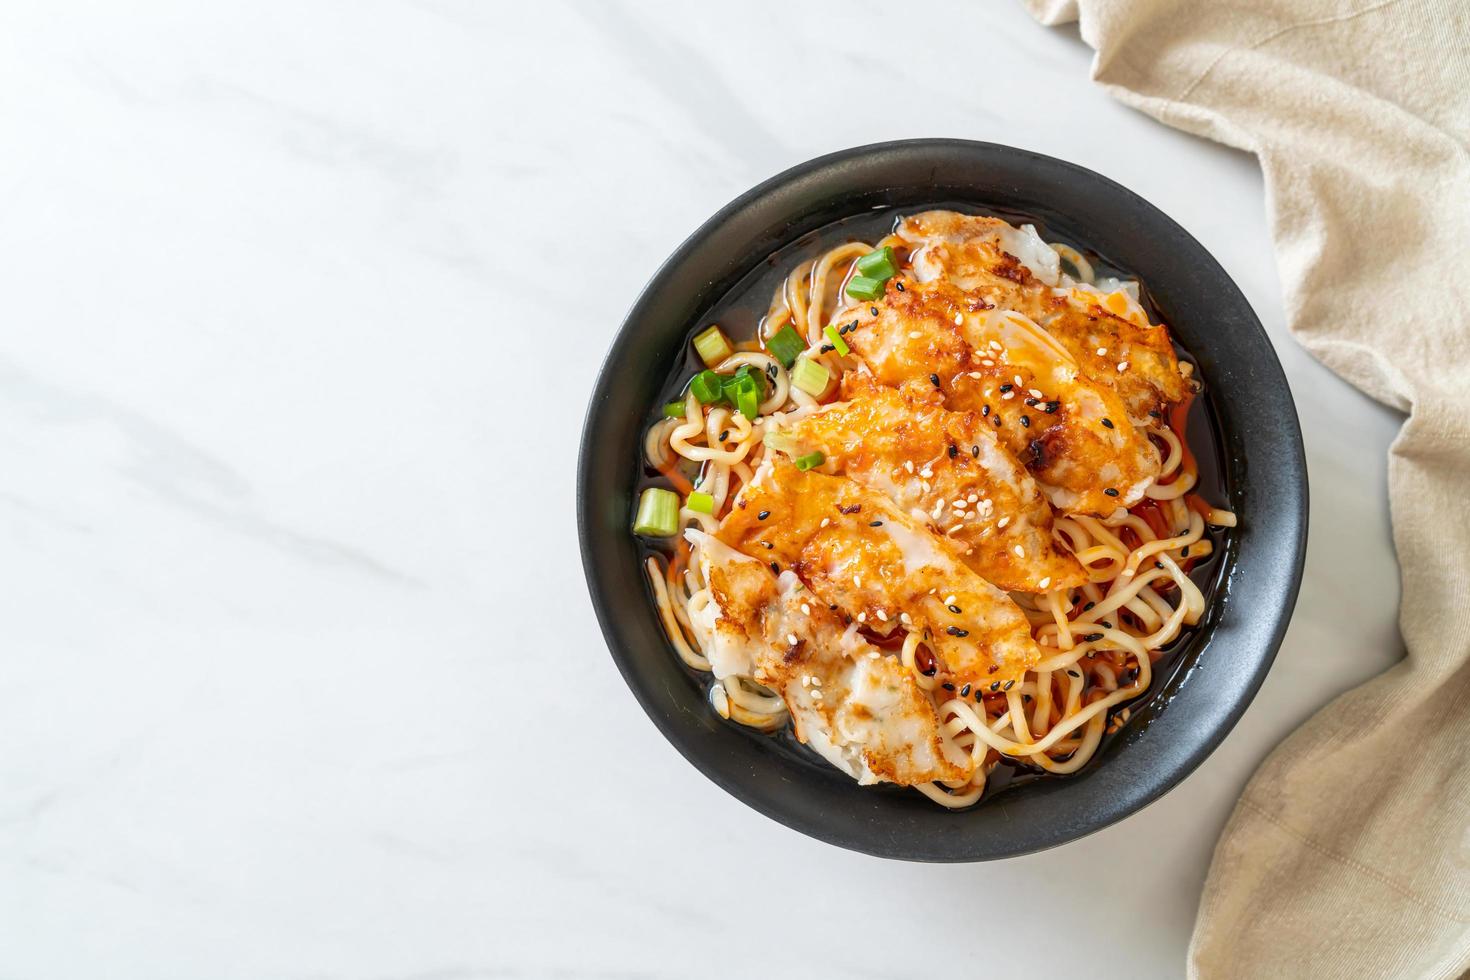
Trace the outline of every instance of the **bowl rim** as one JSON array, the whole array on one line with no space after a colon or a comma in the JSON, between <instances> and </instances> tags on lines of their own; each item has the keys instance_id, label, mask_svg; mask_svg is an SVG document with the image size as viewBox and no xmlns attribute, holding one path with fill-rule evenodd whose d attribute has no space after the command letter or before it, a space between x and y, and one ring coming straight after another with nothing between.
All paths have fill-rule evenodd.
<instances>
[{"instance_id":1,"label":"bowl rim","mask_svg":"<svg viewBox=\"0 0 1470 980\"><path fill-rule=\"evenodd\" d=\"M1308 474L1299 420L1285 374L1265 329L1236 284L1211 253L1167 214L1128 188L1085 167L1029 150L982 141L924 138L871 143L829 153L795 165L757 184L706 219L662 262L631 305L601 363L584 418L577 470L576 502L579 548L591 600L604 640L624 682L664 738L699 771L737 799L773 820L816 839L874 856L924 862L968 862L1016 856L1068 843L1111 826L1152 804L1181 783L1219 746L1250 706L1275 660L1295 607L1305 562L1309 506ZM1078 822L1039 834L1018 845L979 846L965 834L945 834L939 843L905 840L877 829L839 832L771 793L753 793L749 779L708 763L708 746L672 715L640 681L619 624L622 616L597 568L597 512L592 490L593 446L602 422L598 412L614 381L614 368L627 356L660 289L697 289L668 282L712 235L783 189L826 176L835 180L843 170L891 155L959 154L973 156L977 166L1004 157L1033 169L1047 180L1084 181L1152 222L1201 259L1205 274L1238 301L1240 322L1263 351L1252 366L1251 379L1271 399L1281 425L1272 461L1284 482L1271 484L1272 521L1284 531L1259 560L1269 563L1281 585L1279 602L1258 613L1249 674L1234 678L1233 701L1222 717L1164 770L1147 774L1146 787L1122 787L1124 798ZM951 812L930 803L935 812L959 821L987 806L983 799L977 808ZM1226 579L1233 578L1240 555L1231 553L1222 569ZM745 271L768 256L747 254L736 260ZM1198 660L1215 637L1213 626L1192 655ZM1092 769L1094 776L1108 772L1108 758Z\"/></svg>"}]
</instances>

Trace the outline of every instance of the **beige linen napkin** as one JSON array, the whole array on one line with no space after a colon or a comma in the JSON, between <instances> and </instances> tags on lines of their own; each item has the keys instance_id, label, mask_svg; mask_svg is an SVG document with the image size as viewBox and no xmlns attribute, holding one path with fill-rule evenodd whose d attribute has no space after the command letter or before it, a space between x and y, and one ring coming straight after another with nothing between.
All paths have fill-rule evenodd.
<instances>
[{"instance_id":1,"label":"beige linen napkin","mask_svg":"<svg viewBox=\"0 0 1470 980\"><path fill-rule=\"evenodd\" d=\"M1263 167L1275 246L1292 331L1316 358L1375 398L1410 414L1391 449L1388 493L1403 590L1399 622L1408 654L1395 668L1332 702L1276 749L1250 781L1216 849L1190 950L1190 975L1205 977L1455 977L1470 966L1470 190L1470 0L1250 0L1234 3L1169 0L1026 0L1034 16L1050 26L1078 19L1082 38L1097 51L1092 76L1120 100L1174 127L1253 152Z\"/></svg>"}]
</instances>

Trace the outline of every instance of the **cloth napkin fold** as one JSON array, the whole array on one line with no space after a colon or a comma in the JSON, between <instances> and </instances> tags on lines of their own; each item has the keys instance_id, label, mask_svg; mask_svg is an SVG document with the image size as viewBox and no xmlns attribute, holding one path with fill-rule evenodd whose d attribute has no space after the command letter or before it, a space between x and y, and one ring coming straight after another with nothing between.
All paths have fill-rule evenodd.
<instances>
[{"instance_id":1,"label":"cloth napkin fold","mask_svg":"<svg viewBox=\"0 0 1470 980\"><path fill-rule=\"evenodd\" d=\"M1389 504L1402 581L1400 627L1408 655L1396 667L1333 701L1273 751L1250 781L1216 848L1189 951L1190 975L1202 977L1457 977L1470 967L1470 3L1465 0L1248 0L1232 4L1178 0L1025 0L1034 17L1051 26L1078 20L1083 39L1096 51L1092 76L1117 98L1177 128L1255 153L1263 169L1276 253L1292 332L1316 358L1371 396L1409 414L1389 453ZM1314 533L1353 534L1353 528L1319 528Z\"/></svg>"}]
</instances>

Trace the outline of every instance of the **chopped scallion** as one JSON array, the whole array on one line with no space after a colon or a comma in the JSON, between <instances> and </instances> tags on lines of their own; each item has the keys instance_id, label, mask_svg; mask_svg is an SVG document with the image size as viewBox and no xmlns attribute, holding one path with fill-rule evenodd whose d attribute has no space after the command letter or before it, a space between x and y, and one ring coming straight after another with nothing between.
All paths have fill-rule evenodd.
<instances>
[{"instance_id":1,"label":"chopped scallion","mask_svg":"<svg viewBox=\"0 0 1470 980\"><path fill-rule=\"evenodd\" d=\"M696 335L693 342L697 352L705 364L709 367L713 367L728 358L733 352L732 346L717 324Z\"/></svg>"},{"instance_id":2,"label":"chopped scallion","mask_svg":"<svg viewBox=\"0 0 1470 980\"><path fill-rule=\"evenodd\" d=\"M690 510L709 515L713 515L714 505L714 498L710 494L696 490L689 493L685 504Z\"/></svg>"},{"instance_id":3,"label":"chopped scallion","mask_svg":"<svg viewBox=\"0 0 1470 980\"><path fill-rule=\"evenodd\" d=\"M705 370L696 375L691 382L690 389L701 404L710 404L720 400L723 396L723 387L724 379L718 374L711 370Z\"/></svg>"},{"instance_id":4,"label":"chopped scallion","mask_svg":"<svg viewBox=\"0 0 1470 980\"><path fill-rule=\"evenodd\" d=\"M767 351L780 362L784 368L790 369L797 357L806 347L805 343L793 327L789 323L778 331L766 342Z\"/></svg>"},{"instance_id":5,"label":"chopped scallion","mask_svg":"<svg viewBox=\"0 0 1470 980\"><path fill-rule=\"evenodd\" d=\"M845 290L847 294L861 300L874 300L883 296L885 280L859 275L849 280Z\"/></svg>"},{"instance_id":6,"label":"chopped scallion","mask_svg":"<svg viewBox=\"0 0 1470 980\"><path fill-rule=\"evenodd\" d=\"M825 461L825 457L823 453L818 450L809 454L804 455L795 459L794 462L798 470L806 471L820 465Z\"/></svg>"},{"instance_id":7,"label":"chopped scallion","mask_svg":"<svg viewBox=\"0 0 1470 980\"><path fill-rule=\"evenodd\" d=\"M893 251L889 245L868 253L857 260L856 265L856 271L861 276L884 281L896 275L898 270Z\"/></svg>"},{"instance_id":8,"label":"chopped scallion","mask_svg":"<svg viewBox=\"0 0 1470 980\"><path fill-rule=\"evenodd\" d=\"M664 418L685 418L686 414L685 404L684 400L676 400L666 404L663 409Z\"/></svg>"},{"instance_id":9,"label":"chopped scallion","mask_svg":"<svg viewBox=\"0 0 1470 980\"><path fill-rule=\"evenodd\" d=\"M820 396L825 390L830 379L830 374L826 367L820 363L803 356L796 361L791 377L791 383L803 391L814 396Z\"/></svg>"},{"instance_id":10,"label":"chopped scallion","mask_svg":"<svg viewBox=\"0 0 1470 980\"><path fill-rule=\"evenodd\" d=\"M679 499L677 494L670 490L662 488L648 488L643 491L640 501L633 529L636 534L653 537L671 537L678 533L678 522Z\"/></svg>"},{"instance_id":11,"label":"chopped scallion","mask_svg":"<svg viewBox=\"0 0 1470 980\"><path fill-rule=\"evenodd\" d=\"M777 451L789 454L796 448L796 438L789 432L776 431L765 434L763 441L764 445Z\"/></svg>"},{"instance_id":12,"label":"chopped scallion","mask_svg":"<svg viewBox=\"0 0 1470 980\"><path fill-rule=\"evenodd\" d=\"M848 345L834 326L830 325L825 327L823 332L838 354L844 356L850 354L850 349Z\"/></svg>"},{"instance_id":13,"label":"chopped scallion","mask_svg":"<svg viewBox=\"0 0 1470 980\"><path fill-rule=\"evenodd\" d=\"M746 375L740 377L736 384L732 386L733 390L727 389L727 394L737 411L744 415L747 420L754 421L758 414L758 407L760 400L757 383L753 377Z\"/></svg>"}]
</instances>

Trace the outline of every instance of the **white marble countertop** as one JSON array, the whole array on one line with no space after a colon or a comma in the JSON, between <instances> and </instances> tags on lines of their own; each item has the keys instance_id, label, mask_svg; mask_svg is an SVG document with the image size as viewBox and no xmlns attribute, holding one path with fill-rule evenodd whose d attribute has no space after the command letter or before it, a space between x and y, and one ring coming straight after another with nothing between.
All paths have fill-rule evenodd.
<instances>
[{"instance_id":1,"label":"white marble countertop","mask_svg":"<svg viewBox=\"0 0 1470 980\"><path fill-rule=\"evenodd\" d=\"M1245 779L1263 754L1326 699L1392 659L1397 588L1384 501L1385 450L1398 422L1327 373L1289 340L1271 258L1260 174L1251 158L1172 131L1113 103L1086 79L1090 53L1073 34L1037 27L1012 3L630 4L418 0L97 4L33 0L0 11L0 524L4 537L0 703L0 976L34 978L878 977L1015 963L1043 954L1053 975L1177 976L1213 843ZM1274 338L1300 406L1311 466L1313 529L1307 577L1291 632L1263 692L1225 746L1165 800L1104 833L1047 853L990 865L935 867L883 862L810 841L743 807L682 761L641 713L608 659L581 580L573 518L573 473L585 396L625 308L662 258L708 214L759 180L821 152L912 135L1005 141L1076 161L1131 186L1189 228L1239 282Z\"/></svg>"}]
</instances>

